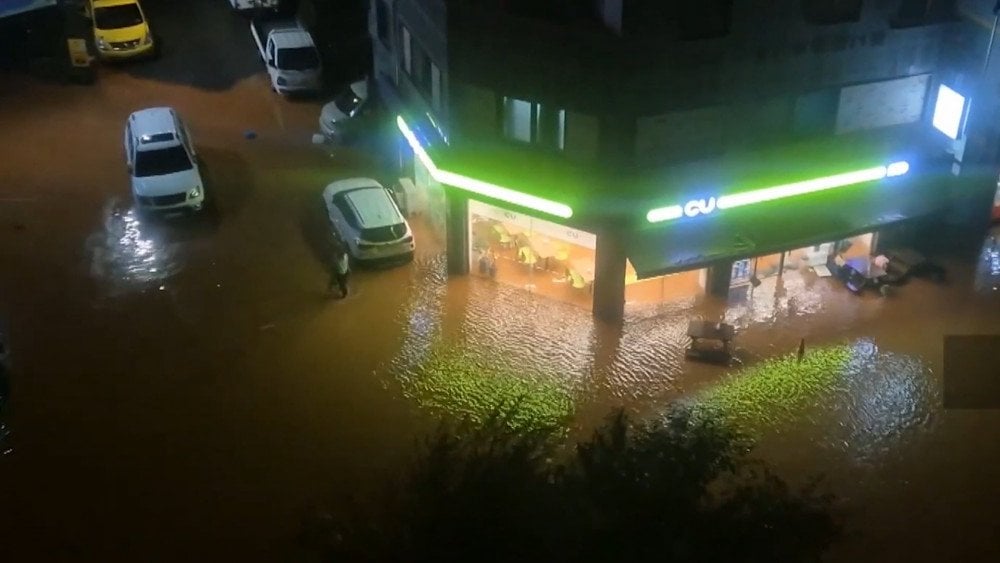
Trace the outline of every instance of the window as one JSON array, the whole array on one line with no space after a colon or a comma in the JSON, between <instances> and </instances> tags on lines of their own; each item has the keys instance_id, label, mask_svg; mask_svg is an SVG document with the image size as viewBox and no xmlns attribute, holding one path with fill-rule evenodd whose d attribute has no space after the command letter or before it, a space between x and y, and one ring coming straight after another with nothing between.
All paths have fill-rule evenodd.
<instances>
[{"instance_id":1,"label":"window","mask_svg":"<svg viewBox=\"0 0 1000 563\"><path fill-rule=\"evenodd\" d=\"M502 110L503 133L506 138L522 142L537 144L562 151L565 147L565 110L504 96Z\"/></svg>"},{"instance_id":2,"label":"window","mask_svg":"<svg viewBox=\"0 0 1000 563\"><path fill-rule=\"evenodd\" d=\"M503 118L504 136L511 139L524 142L531 142L532 138L531 131L531 116L534 105L526 101L504 97Z\"/></svg>"},{"instance_id":3,"label":"window","mask_svg":"<svg viewBox=\"0 0 1000 563\"><path fill-rule=\"evenodd\" d=\"M384 0L378 0L375 4L376 27L378 39L386 46L390 46L389 29L389 8Z\"/></svg>"},{"instance_id":4,"label":"window","mask_svg":"<svg viewBox=\"0 0 1000 563\"><path fill-rule=\"evenodd\" d=\"M703 0L696 2L684 2L677 5L675 16L680 37L684 40L696 40L722 37L728 35L731 27L731 16L733 0Z\"/></svg>"},{"instance_id":5,"label":"window","mask_svg":"<svg viewBox=\"0 0 1000 563\"><path fill-rule=\"evenodd\" d=\"M440 110L442 105L441 92L441 73L438 67L431 62L431 91L432 107L436 110Z\"/></svg>"},{"instance_id":6,"label":"window","mask_svg":"<svg viewBox=\"0 0 1000 563\"><path fill-rule=\"evenodd\" d=\"M899 6L897 12L890 22L891 27L898 28L912 27L953 20L955 16L955 0L899 0Z\"/></svg>"},{"instance_id":7,"label":"window","mask_svg":"<svg viewBox=\"0 0 1000 563\"><path fill-rule=\"evenodd\" d=\"M101 30L108 30L121 29L138 25L143 24L143 17L137 4L120 4L107 7L99 7L94 10L94 28Z\"/></svg>"},{"instance_id":8,"label":"window","mask_svg":"<svg viewBox=\"0 0 1000 563\"><path fill-rule=\"evenodd\" d=\"M432 61L426 50L420 45L419 41L415 41L407 28L402 27L403 45L403 65L405 70L410 76L414 85L421 93L437 109L440 103L440 70Z\"/></svg>"},{"instance_id":9,"label":"window","mask_svg":"<svg viewBox=\"0 0 1000 563\"><path fill-rule=\"evenodd\" d=\"M432 84L432 69L433 65L428 54L422 47L420 43L411 39L411 45L410 49L411 57L411 69L410 73L413 80L414 84L427 100L431 100L433 87Z\"/></svg>"},{"instance_id":10,"label":"window","mask_svg":"<svg viewBox=\"0 0 1000 563\"><path fill-rule=\"evenodd\" d=\"M407 73L412 74L412 63L411 40L411 35L407 28L403 27L402 30L403 58L403 65L404 69Z\"/></svg>"},{"instance_id":11,"label":"window","mask_svg":"<svg viewBox=\"0 0 1000 563\"><path fill-rule=\"evenodd\" d=\"M332 201L341 213L349 225L351 227L356 230L362 229L352 206L346 201L345 192L341 192L334 195Z\"/></svg>"},{"instance_id":12,"label":"window","mask_svg":"<svg viewBox=\"0 0 1000 563\"><path fill-rule=\"evenodd\" d=\"M862 5L862 0L800 0L802 14L804 19L807 23L821 25L834 24L848 22L856 22L860 20Z\"/></svg>"},{"instance_id":13,"label":"window","mask_svg":"<svg viewBox=\"0 0 1000 563\"><path fill-rule=\"evenodd\" d=\"M136 156L134 176L139 177L148 177L164 175L192 169L193 165L183 145L176 145L171 147L145 151L139 151Z\"/></svg>"},{"instance_id":14,"label":"window","mask_svg":"<svg viewBox=\"0 0 1000 563\"><path fill-rule=\"evenodd\" d=\"M282 70L309 70L318 68L320 64L318 53L313 47L298 47L294 48L284 48L279 51L275 66Z\"/></svg>"}]
</instances>

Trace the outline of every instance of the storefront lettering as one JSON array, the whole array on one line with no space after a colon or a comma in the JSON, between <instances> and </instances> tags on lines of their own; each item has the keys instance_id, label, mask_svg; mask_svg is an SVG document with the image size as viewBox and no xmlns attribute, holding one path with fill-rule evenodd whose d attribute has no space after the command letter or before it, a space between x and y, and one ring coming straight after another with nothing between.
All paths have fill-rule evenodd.
<instances>
[{"instance_id":1,"label":"storefront lettering","mask_svg":"<svg viewBox=\"0 0 1000 563\"><path fill-rule=\"evenodd\" d=\"M716 197L711 197L707 199L691 200L684 205L684 212L687 217L694 217L701 214L708 214L712 212L716 209Z\"/></svg>"}]
</instances>

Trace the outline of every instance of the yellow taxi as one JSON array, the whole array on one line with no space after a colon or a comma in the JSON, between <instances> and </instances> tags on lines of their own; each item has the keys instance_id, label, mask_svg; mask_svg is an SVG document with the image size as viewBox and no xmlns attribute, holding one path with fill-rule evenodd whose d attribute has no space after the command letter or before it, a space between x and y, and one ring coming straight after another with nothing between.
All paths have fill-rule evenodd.
<instances>
[{"instance_id":1,"label":"yellow taxi","mask_svg":"<svg viewBox=\"0 0 1000 563\"><path fill-rule=\"evenodd\" d=\"M90 14L93 24L95 46L100 57L104 59L121 59L155 55L154 39L143 10L137 0L92 0L90 7Z\"/></svg>"}]
</instances>

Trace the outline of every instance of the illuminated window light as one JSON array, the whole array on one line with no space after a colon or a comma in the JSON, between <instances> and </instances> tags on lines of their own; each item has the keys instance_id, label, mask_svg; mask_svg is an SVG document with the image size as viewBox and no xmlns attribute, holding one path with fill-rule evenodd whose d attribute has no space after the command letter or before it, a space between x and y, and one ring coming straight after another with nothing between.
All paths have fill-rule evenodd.
<instances>
[{"instance_id":1,"label":"illuminated window light","mask_svg":"<svg viewBox=\"0 0 1000 563\"><path fill-rule=\"evenodd\" d=\"M397 126L421 163L427 168L433 178L438 182L494 199L563 218L568 218L572 216L573 212L569 206L521 192L472 178L438 168L426 152L414 133L405 122L401 116L397 116Z\"/></svg>"},{"instance_id":2,"label":"illuminated window light","mask_svg":"<svg viewBox=\"0 0 1000 563\"><path fill-rule=\"evenodd\" d=\"M906 174L910 167L907 161L897 161L884 166L880 166L829 176L739 193L714 197L703 200L693 200L683 205L674 205L653 209L647 213L647 221L652 223L675 220L685 216L691 217L713 213L718 210L723 210L834 189Z\"/></svg>"},{"instance_id":3,"label":"illuminated window light","mask_svg":"<svg viewBox=\"0 0 1000 563\"><path fill-rule=\"evenodd\" d=\"M950 88L942 84L939 88L937 99L935 105L932 123L934 127L952 139L957 139L966 101L964 97Z\"/></svg>"}]
</instances>

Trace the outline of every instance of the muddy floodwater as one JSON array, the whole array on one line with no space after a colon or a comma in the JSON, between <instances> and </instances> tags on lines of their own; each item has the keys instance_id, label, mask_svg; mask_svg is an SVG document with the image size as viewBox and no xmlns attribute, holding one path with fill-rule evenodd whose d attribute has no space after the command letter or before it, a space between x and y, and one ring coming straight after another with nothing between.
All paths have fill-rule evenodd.
<instances>
[{"instance_id":1,"label":"muddy floodwater","mask_svg":"<svg viewBox=\"0 0 1000 563\"><path fill-rule=\"evenodd\" d=\"M950 411L942 406L943 335L1000 332L1000 262L986 242L957 247L937 256L950 270L948 286L916 280L889 297L851 295L832 279L767 279L748 296L727 302L680 302L635 312L619 327L594 322L589 312L478 278L447 278L441 242L415 220L418 252L412 265L353 274L350 298L330 300L320 193L326 182L375 172L369 156L357 150L311 144L322 100L283 100L270 91L241 21L233 20L224 2L193 3L213 25L220 58L188 67L167 56L150 66L103 68L95 86L74 87L0 75L0 328L9 348L10 390L1 416L7 435L0 458L0 559L7 561L305 560L295 537L307 509L378 479L409 452L415 438L442 414L475 414L507 397L527 396L528 422L569 414L578 433L619 405L641 416L657 416L675 402L730 397L739 423L760 440L757 452L793 482L822 471L848 523L848 536L830 552L830 561L1000 561L1000 411ZM146 217L133 209L122 153L122 124L131 110L171 104L187 119L201 158L212 207L200 217ZM737 344L747 367L794 352L803 337L809 353L833 349L836 368L805 380L749 388L726 369L684 362L685 324L692 315L726 319L738 328Z\"/></svg>"},{"instance_id":2,"label":"muddy floodwater","mask_svg":"<svg viewBox=\"0 0 1000 563\"><path fill-rule=\"evenodd\" d=\"M1000 411L957 411L944 409L942 399L943 336L947 334L996 334L1000 329L1000 269L989 265L995 251L987 239L982 246L943 254L953 280L946 287L916 280L888 298L850 295L838 282L768 279L749 296L724 303L683 302L635 314L620 327L601 325L574 307L534 297L515 289L475 279L446 280L443 263L421 265L423 282L395 321L405 331L398 352L377 371L398 392L432 411L475 415L485 411L499 399L530 391L529 405L540 419L571 411L580 428L586 428L613 407L624 406L641 416L655 416L673 402L692 403L742 383L731 370L688 363L682 358L688 317L724 318L738 327L740 353L749 367L772 357L793 355L801 337L811 350L836 352L838 363L812 380L783 381L744 393L734 420L758 440L757 456L772 462L792 482L822 473L830 490L839 495L837 510L847 519L847 538L831 552L831 560L988 561L1000 554L995 508L1000 498ZM520 378L521 383L478 383L476 373L489 373L492 380ZM460 375L443 377L433 367L438 365Z\"/></svg>"}]
</instances>

